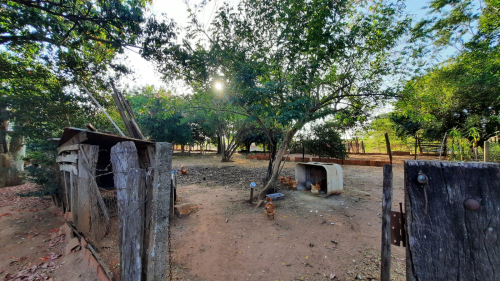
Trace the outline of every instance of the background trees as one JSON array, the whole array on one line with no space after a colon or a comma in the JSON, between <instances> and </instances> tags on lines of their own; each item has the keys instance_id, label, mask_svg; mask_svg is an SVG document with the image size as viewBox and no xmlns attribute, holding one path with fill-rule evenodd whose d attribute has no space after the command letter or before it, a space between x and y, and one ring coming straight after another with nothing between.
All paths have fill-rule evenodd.
<instances>
[{"instance_id":1,"label":"background trees","mask_svg":"<svg viewBox=\"0 0 500 281\"><path fill-rule=\"evenodd\" d=\"M362 120L376 103L392 95L391 87L382 86L384 77L394 72L401 61L396 53L390 52L407 29L409 21L401 15L402 6L381 1L370 4L363 2L363 7L348 1L306 1L291 0L278 2L260 1L243 1L234 9L226 5L217 12L214 20L206 32L194 16L189 31L193 39L175 47L161 46L159 50L146 52L145 57L157 62L160 69L169 77L179 77L188 81L209 80L216 74L225 78L231 93L230 99L233 104L242 108L266 133L271 142L280 147L276 156L277 161L272 164L272 176L261 196L272 186L277 176L279 162L295 134L305 123L329 116L340 118L347 116ZM279 144L273 137L269 130L277 128L283 131L283 139Z\"/></svg>"},{"instance_id":2,"label":"background trees","mask_svg":"<svg viewBox=\"0 0 500 281\"><path fill-rule=\"evenodd\" d=\"M447 132L454 130L473 138L469 132L473 131L479 133L479 143L498 133L499 127L499 108L500 72L499 21L500 17L498 12L500 8L498 1L431 1L429 8L430 16L417 24L412 31L415 42L434 43L433 52L439 52L446 48L456 48L456 54L444 62L432 68L425 74L413 77L407 84L395 105L395 111L391 117L396 124L398 132L404 135L415 134L418 130L424 138L439 140Z\"/></svg>"}]
</instances>

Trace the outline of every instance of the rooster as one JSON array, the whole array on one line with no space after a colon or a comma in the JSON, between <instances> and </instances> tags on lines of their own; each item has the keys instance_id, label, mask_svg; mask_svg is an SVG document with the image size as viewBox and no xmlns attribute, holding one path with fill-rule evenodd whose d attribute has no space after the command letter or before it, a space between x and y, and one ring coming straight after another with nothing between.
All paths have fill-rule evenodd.
<instances>
[{"instance_id":1,"label":"rooster","mask_svg":"<svg viewBox=\"0 0 500 281\"><path fill-rule=\"evenodd\" d=\"M311 184L311 193L317 195L319 195L320 189L321 191L321 185L319 181L317 184L316 182L316 185Z\"/></svg>"},{"instance_id":2,"label":"rooster","mask_svg":"<svg viewBox=\"0 0 500 281\"><path fill-rule=\"evenodd\" d=\"M180 169L182 175L183 175L187 174L188 170L189 169L184 169L185 167L183 164Z\"/></svg>"},{"instance_id":3,"label":"rooster","mask_svg":"<svg viewBox=\"0 0 500 281\"><path fill-rule=\"evenodd\" d=\"M274 205L270 197L266 197L267 202L265 206L265 212L268 217L268 219L274 219L275 214L275 210Z\"/></svg>"}]
</instances>

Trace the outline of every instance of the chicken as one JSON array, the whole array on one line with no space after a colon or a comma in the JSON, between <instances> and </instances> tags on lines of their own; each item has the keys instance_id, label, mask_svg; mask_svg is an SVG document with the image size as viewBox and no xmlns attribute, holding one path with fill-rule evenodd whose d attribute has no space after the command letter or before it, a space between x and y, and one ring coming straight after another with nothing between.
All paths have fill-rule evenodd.
<instances>
[{"instance_id":1,"label":"chicken","mask_svg":"<svg viewBox=\"0 0 500 281\"><path fill-rule=\"evenodd\" d=\"M321 189L321 183L319 182L317 183L316 184L316 185L311 184L311 193L317 195L319 195L319 193Z\"/></svg>"},{"instance_id":2,"label":"chicken","mask_svg":"<svg viewBox=\"0 0 500 281\"><path fill-rule=\"evenodd\" d=\"M290 188L295 190L296 188L297 190L297 185L298 181L296 179L295 181L291 181L290 185L289 186Z\"/></svg>"},{"instance_id":3,"label":"chicken","mask_svg":"<svg viewBox=\"0 0 500 281\"><path fill-rule=\"evenodd\" d=\"M268 217L268 219L274 219L275 214L275 210L274 205L270 197L266 197L267 202L265 206L265 212Z\"/></svg>"},{"instance_id":4,"label":"chicken","mask_svg":"<svg viewBox=\"0 0 500 281\"><path fill-rule=\"evenodd\" d=\"M183 175L187 174L188 170L187 168L186 170L184 165L182 165L180 169L182 175Z\"/></svg>"},{"instance_id":5,"label":"chicken","mask_svg":"<svg viewBox=\"0 0 500 281\"><path fill-rule=\"evenodd\" d=\"M281 176L278 178L283 185L285 178L282 176Z\"/></svg>"}]
</instances>

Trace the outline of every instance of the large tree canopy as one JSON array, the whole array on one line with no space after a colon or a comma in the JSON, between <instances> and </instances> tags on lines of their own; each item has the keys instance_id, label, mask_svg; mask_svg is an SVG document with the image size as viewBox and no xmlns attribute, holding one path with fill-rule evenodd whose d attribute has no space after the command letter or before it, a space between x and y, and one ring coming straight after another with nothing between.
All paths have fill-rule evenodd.
<instances>
[{"instance_id":1,"label":"large tree canopy","mask_svg":"<svg viewBox=\"0 0 500 281\"><path fill-rule=\"evenodd\" d=\"M0 107L5 114L0 119L13 121L18 127L17 132L30 137L43 138L50 132L59 133L53 128L71 124L80 126L79 117L95 117L96 110L80 92L77 86L85 84L91 91L96 92L98 100L105 105L109 104L110 99L98 93L107 90L106 82L111 75L127 72L126 68L115 61L115 56L126 48L141 47L140 44L147 45L152 43L144 39L149 32L147 27L153 26L161 30L171 30L175 26L171 23L158 23L154 18L146 19L144 13L148 0L85 1L77 0L57 1L1 1L0 6L0 62L2 69L0 73ZM164 40L172 39L165 32ZM36 116L37 121L31 120Z\"/></svg>"},{"instance_id":2,"label":"large tree canopy","mask_svg":"<svg viewBox=\"0 0 500 281\"><path fill-rule=\"evenodd\" d=\"M500 85L500 48L499 44L500 24L499 2L494 0L480 1L461 0L457 1L450 1L434 0L429 4L430 17L419 22L413 30L413 37L424 42L434 42L437 52L444 47L454 46L458 51L454 56L430 70L426 74L415 77L408 82L396 105L396 110L391 117L396 124L398 133L402 135L414 135L418 130L426 138L437 140L441 139L444 134L454 129L460 131L465 135L472 131L477 132L480 136L480 140L485 140L500 130L500 103L499 99Z\"/></svg>"},{"instance_id":3,"label":"large tree canopy","mask_svg":"<svg viewBox=\"0 0 500 281\"><path fill-rule=\"evenodd\" d=\"M206 30L193 15L193 23L189 28L189 40L178 46L157 46L144 52L145 57L156 61L160 70L168 77L182 78L189 83L197 83L201 81L213 81L218 77L224 81L231 94L230 101L241 108L265 130L280 128L285 133L274 163L273 175L266 188L270 187L277 177L279 161L296 132L306 123L324 117L364 119L372 106L393 94L393 90L385 79L388 75L395 74L401 62L400 53L392 51L408 27L409 22L402 13L403 3L392 4L385 1L337 1L315 0L261 1L245 0L235 8L225 5L216 14L215 19Z\"/></svg>"}]
</instances>

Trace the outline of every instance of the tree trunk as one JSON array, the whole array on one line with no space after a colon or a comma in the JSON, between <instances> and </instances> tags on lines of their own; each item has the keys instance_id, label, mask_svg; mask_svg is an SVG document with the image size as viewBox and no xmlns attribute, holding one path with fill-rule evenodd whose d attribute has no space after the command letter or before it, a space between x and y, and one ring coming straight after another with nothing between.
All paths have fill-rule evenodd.
<instances>
[{"instance_id":1,"label":"tree trunk","mask_svg":"<svg viewBox=\"0 0 500 281\"><path fill-rule=\"evenodd\" d=\"M265 178L265 182L270 181L268 180L272 177L273 171L273 164L275 161L276 152L277 144L275 140L274 139L272 145L270 148L270 157L269 161L268 170L267 174Z\"/></svg>"},{"instance_id":2,"label":"tree trunk","mask_svg":"<svg viewBox=\"0 0 500 281\"><path fill-rule=\"evenodd\" d=\"M7 131L9 123L8 120L0 120L0 187L6 186L10 186L19 185L21 182L20 175L24 168L24 160L23 162L24 150L23 148L24 144L24 137L15 135L9 140L7 135Z\"/></svg>"},{"instance_id":3,"label":"tree trunk","mask_svg":"<svg viewBox=\"0 0 500 281\"><path fill-rule=\"evenodd\" d=\"M221 138L219 135L217 138L217 154L222 154L222 145Z\"/></svg>"},{"instance_id":4,"label":"tree trunk","mask_svg":"<svg viewBox=\"0 0 500 281\"><path fill-rule=\"evenodd\" d=\"M260 191L257 198L264 199L267 194L268 190L273 187L279 173L279 168L281 161L282 158L297 131L299 130L301 126L295 126L286 133L276 156L276 161L274 161L273 165L273 169L272 176L267 183L263 190Z\"/></svg>"}]
</instances>

